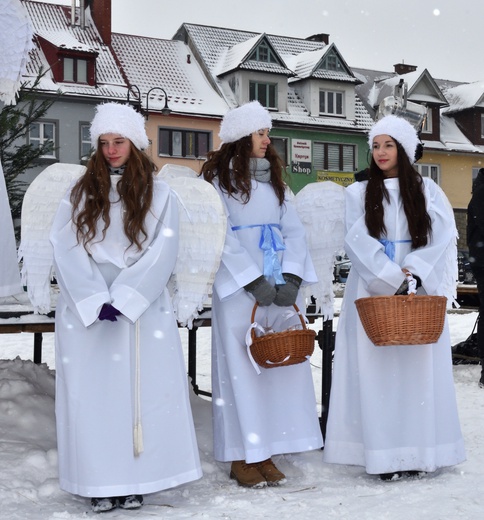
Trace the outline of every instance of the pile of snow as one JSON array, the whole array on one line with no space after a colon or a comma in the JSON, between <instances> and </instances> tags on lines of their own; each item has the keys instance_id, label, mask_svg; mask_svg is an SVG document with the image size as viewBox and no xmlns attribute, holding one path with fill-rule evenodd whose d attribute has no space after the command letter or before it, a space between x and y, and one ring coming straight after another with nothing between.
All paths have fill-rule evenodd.
<instances>
[{"instance_id":1,"label":"pile of snow","mask_svg":"<svg viewBox=\"0 0 484 520\"><path fill-rule=\"evenodd\" d=\"M214 462L212 448L211 400L192 394L191 398L204 476L198 481L145 497L145 507L131 513L118 509L105 515L107 519L245 519L276 518L280 520L298 518L397 520L430 520L481 519L484 509L484 390L477 387L480 366L461 365L454 368L458 404L468 460L459 466L444 469L424 478L387 483L366 474L362 468L324 464L320 450L302 454L275 457L275 461L288 478L287 484L281 487L252 490L241 488L228 478L229 464ZM1 358L0 367L0 517L10 520L76 520L94 516L86 499L63 492L58 488L54 406L55 364L53 350L53 334L44 334L44 364L37 366L31 362L33 339L31 334L0 335ZM210 328L200 328L198 333L197 382L202 390L210 390ZM453 314L449 316L453 344L467 338L476 319L476 312L466 314ZM318 403L321 395L321 353L317 348L311 360ZM180 330L183 343L187 350L187 330ZM317 323L312 326L318 331L321 324Z\"/></svg>"}]
</instances>

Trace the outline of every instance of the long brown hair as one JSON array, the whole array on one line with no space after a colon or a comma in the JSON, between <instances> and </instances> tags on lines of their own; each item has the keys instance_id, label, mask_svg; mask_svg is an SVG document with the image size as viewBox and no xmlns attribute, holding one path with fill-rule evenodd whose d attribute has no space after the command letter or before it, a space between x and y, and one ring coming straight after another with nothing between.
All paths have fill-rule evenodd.
<instances>
[{"instance_id":1,"label":"long brown hair","mask_svg":"<svg viewBox=\"0 0 484 520\"><path fill-rule=\"evenodd\" d=\"M427 245L432 231L430 216L427 211L422 177L413 167L400 143L394 139L397 146L398 176L401 196L411 238L413 249ZM386 233L386 228L384 222L384 214L383 199L389 202L389 195L384 183L384 173L377 165L372 155L368 176L368 182L365 197L365 222L371 236L377 239L382 238Z\"/></svg>"},{"instance_id":2,"label":"long brown hair","mask_svg":"<svg viewBox=\"0 0 484 520\"><path fill-rule=\"evenodd\" d=\"M209 152L206 161L202 166L200 174L208 182L213 183L213 179L217 176L221 190L231 196L240 195L241 201L245 204L250 200L251 190L250 158L252 149L252 138L250 134L232 143L224 143L219 150ZM271 183L281 206L284 202L285 196L285 183L283 177L284 166L274 147L269 143L265 157L270 163ZM228 165L232 159L232 175Z\"/></svg>"},{"instance_id":3,"label":"long brown hair","mask_svg":"<svg viewBox=\"0 0 484 520\"><path fill-rule=\"evenodd\" d=\"M111 180L108 165L102 153L100 142L98 142L98 148L88 161L86 171L73 188L70 199L73 206L72 215L73 222L77 229L77 240L87 249L88 244L95 239L97 222L101 217L104 222L102 233L103 240L110 223L110 205L109 194L111 186ZM156 167L149 157L138 149L131 143L131 152L120 180L117 184L116 188L123 205L123 216L124 232L131 245L135 244L138 249L147 237L145 226L145 218L151 206L153 195L153 174Z\"/></svg>"}]
</instances>

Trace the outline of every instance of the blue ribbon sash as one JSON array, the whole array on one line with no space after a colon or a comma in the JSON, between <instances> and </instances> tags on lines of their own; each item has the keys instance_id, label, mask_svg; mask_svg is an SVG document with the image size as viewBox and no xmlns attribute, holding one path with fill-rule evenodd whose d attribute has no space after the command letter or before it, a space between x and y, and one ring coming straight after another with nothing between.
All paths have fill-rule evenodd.
<instances>
[{"instance_id":1,"label":"blue ribbon sash","mask_svg":"<svg viewBox=\"0 0 484 520\"><path fill-rule=\"evenodd\" d=\"M274 228L281 230L280 224L259 224L239 226L235 226L231 228L234 231L244 229L260 227L261 229L261 234L259 244L260 249L263 251L263 273L266 278L274 277L276 284L281 285L286 283L282 275L282 267L280 263L277 251L282 251L286 249L286 247L278 234L274 232Z\"/></svg>"},{"instance_id":2,"label":"blue ribbon sash","mask_svg":"<svg viewBox=\"0 0 484 520\"><path fill-rule=\"evenodd\" d=\"M400 243L411 243L411 240L400 240L392 241L385 239L380 239L379 241L384 247L384 251L387 256L393 261L395 260L395 244Z\"/></svg>"}]
</instances>

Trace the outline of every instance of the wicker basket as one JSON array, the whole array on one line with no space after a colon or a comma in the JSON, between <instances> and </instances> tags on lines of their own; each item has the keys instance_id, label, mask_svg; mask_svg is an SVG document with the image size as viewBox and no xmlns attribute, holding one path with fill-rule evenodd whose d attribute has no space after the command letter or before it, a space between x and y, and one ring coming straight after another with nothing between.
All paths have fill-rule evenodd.
<instances>
[{"instance_id":1,"label":"wicker basket","mask_svg":"<svg viewBox=\"0 0 484 520\"><path fill-rule=\"evenodd\" d=\"M385 296L377 296L358 299L355 303L363 326L369 338L376 346L409 345L431 344L437 342L442 332L446 313L446 297L442 296L411 295Z\"/></svg>"},{"instance_id":2,"label":"wicker basket","mask_svg":"<svg viewBox=\"0 0 484 520\"><path fill-rule=\"evenodd\" d=\"M251 330L251 337L252 343L250 347L251 355L258 365L264 368L271 368L285 366L302 363L313 353L316 332L310 329L307 329L305 321L298 308L295 304L294 307L300 319L303 329L301 330L290 330L268 334L264 336L257 337L254 329ZM254 323L258 303L256 302L253 309L250 323Z\"/></svg>"}]
</instances>

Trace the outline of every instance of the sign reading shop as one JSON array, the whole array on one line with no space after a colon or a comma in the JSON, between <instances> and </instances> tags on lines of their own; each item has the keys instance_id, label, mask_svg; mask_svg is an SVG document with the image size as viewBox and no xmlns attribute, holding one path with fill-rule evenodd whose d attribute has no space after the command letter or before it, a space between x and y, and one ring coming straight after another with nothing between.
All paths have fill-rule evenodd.
<instances>
[{"instance_id":1,"label":"sign reading shop","mask_svg":"<svg viewBox=\"0 0 484 520\"><path fill-rule=\"evenodd\" d=\"M312 165L311 161L312 153L312 144L311 140L297 139L292 139L291 152L291 169L292 173L310 175L312 171Z\"/></svg>"}]
</instances>

